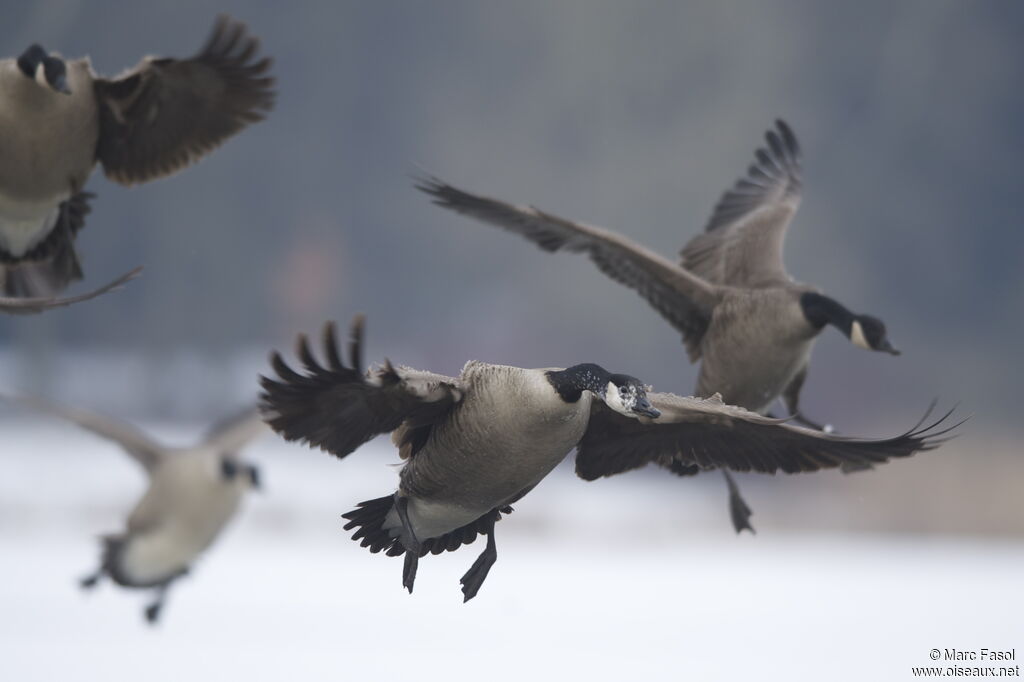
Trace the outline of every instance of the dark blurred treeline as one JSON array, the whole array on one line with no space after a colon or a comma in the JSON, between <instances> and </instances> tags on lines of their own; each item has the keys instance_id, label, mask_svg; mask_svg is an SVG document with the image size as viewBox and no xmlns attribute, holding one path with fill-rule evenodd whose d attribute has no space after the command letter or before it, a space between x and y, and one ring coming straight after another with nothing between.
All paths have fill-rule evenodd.
<instances>
[{"instance_id":1,"label":"dark blurred treeline","mask_svg":"<svg viewBox=\"0 0 1024 682\"><path fill-rule=\"evenodd\" d=\"M71 57L89 53L98 72L115 73L145 54L186 56L199 47L219 10L246 20L276 61L279 103L269 119L230 141L205 161L174 178L126 190L96 174L88 186L99 195L80 241L89 284L98 284L139 263L146 273L124 291L82 306L33 318L0 318L4 386L77 398L149 388L160 396L124 402L166 412L203 411L226 396L241 397L270 347L290 347L294 333L362 311L369 315L370 355L454 373L469 357L537 367L595 360L643 377L661 389L687 393L695 379L673 331L632 294L601 276L581 257L544 255L527 243L435 208L411 187L413 173L435 173L458 185L622 231L669 256L702 226L719 194L743 172L766 127L779 115L791 122L805 149L805 199L787 243L787 264L796 278L816 283L851 307L883 317L905 355L896 359L862 353L831 332L819 346L805 398L814 416L864 431L903 426L936 394L978 413L975 428L1021 433L1015 415L1024 306L1019 156L1024 146L1024 8L1012 2L691 2L434 2L206 3L54 2L4 3L0 43L8 56L35 41ZM123 380L109 378L122 357Z\"/></svg>"}]
</instances>

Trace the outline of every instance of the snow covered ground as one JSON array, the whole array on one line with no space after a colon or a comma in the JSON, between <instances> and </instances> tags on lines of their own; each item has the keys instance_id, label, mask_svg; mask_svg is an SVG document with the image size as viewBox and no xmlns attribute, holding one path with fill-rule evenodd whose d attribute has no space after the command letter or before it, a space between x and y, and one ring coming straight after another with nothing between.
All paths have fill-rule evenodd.
<instances>
[{"instance_id":1,"label":"snow covered ground","mask_svg":"<svg viewBox=\"0 0 1024 682\"><path fill-rule=\"evenodd\" d=\"M911 680L911 666L927 666L931 648L1013 648L1024 657L1024 543L942 537L784 532L771 528L769 514L756 505L759 536L733 536L725 520L723 487L641 475L585 485L560 470L517 506L516 512L498 526L498 561L476 600L463 606L457 581L483 547L479 542L455 553L423 559L414 596L400 589L401 560L372 555L347 538L338 515L362 500L388 493L396 484L392 452L381 442L343 463L269 437L248 454L263 466L267 494L251 497L239 519L189 577L174 587L159 627L147 628L140 613L149 595L104 584L93 593L80 593L74 580L94 567L97 557L96 534L115 529L144 482L132 463L113 447L58 422L5 423L0 479L0 680L332 680L404 678L423 680L566 678L593 680ZM155 433L185 443L189 433L166 427Z\"/></svg>"}]
</instances>

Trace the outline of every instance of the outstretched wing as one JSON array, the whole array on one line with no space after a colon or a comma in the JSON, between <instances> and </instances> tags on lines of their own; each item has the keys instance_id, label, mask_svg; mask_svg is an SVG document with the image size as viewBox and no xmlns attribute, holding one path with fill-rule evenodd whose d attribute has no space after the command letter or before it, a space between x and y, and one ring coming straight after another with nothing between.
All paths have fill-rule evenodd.
<instances>
[{"instance_id":1,"label":"outstretched wing","mask_svg":"<svg viewBox=\"0 0 1024 682\"><path fill-rule=\"evenodd\" d=\"M718 297L715 287L685 271L661 256L621 236L599 228L567 220L528 206L520 206L468 193L435 178L430 178L417 183L417 188L431 196L437 205L519 234L550 252L562 250L587 253L600 270L613 279L636 291L675 328L683 334L688 346L697 346L706 329Z\"/></svg>"},{"instance_id":2,"label":"outstretched wing","mask_svg":"<svg viewBox=\"0 0 1024 682\"><path fill-rule=\"evenodd\" d=\"M40 297L26 298L0 297L0 311L15 314L34 314L55 308L67 306L92 299L111 291L121 288L124 284L138 276L143 268L138 267L104 286L87 293L68 297Z\"/></svg>"},{"instance_id":3,"label":"outstretched wing","mask_svg":"<svg viewBox=\"0 0 1024 682\"><path fill-rule=\"evenodd\" d=\"M275 95L273 88L274 79L266 75L271 65L270 58L254 59L259 44L257 39L247 33L245 25L222 15L218 18L208 41L198 54L188 60L146 57L133 69L112 80L95 79L95 91L100 107L101 127L96 155L109 178L123 184L139 183L176 172L204 155L249 124L261 120L273 106Z\"/></svg>"},{"instance_id":4,"label":"outstretched wing","mask_svg":"<svg viewBox=\"0 0 1024 682\"><path fill-rule=\"evenodd\" d=\"M717 395L708 399L686 398L670 394L648 393L649 402L662 413L658 419L625 417L609 409L600 401L594 401L589 427L578 445L576 471L580 477L589 480L624 472L654 461L668 468L696 465L703 469L721 468L742 471L799 473L838 467L844 464L881 464L892 458L904 457L935 448L946 439L940 438L963 422L937 430L953 411L921 429L924 419L906 433L893 438L874 440L843 437L795 426L723 403Z\"/></svg>"},{"instance_id":5,"label":"outstretched wing","mask_svg":"<svg viewBox=\"0 0 1024 682\"><path fill-rule=\"evenodd\" d=\"M339 355L334 323L325 324L323 339L326 367L315 358L304 335L299 335L296 351L306 373L302 374L290 368L276 351L270 359L278 378L261 377L260 409L267 424L287 440L304 442L342 458L378 434L391 432L404 424L419 432L446 415L462 398L462 387L456 379L406 368L395 368L387 361L382 369L364 375L360 368L361 362L364 318L358 315L351 324L350 367L343 364Z\"/></svg>"},{"instance_id":6,"label":"outstretched wing","mask_svg":"<svg viewBox=\"0 0 1024 682\"><path fill-rule=\"evenodd\" d=\"M220 453L237 453L251 441L270 432L258 408L251 407L239 413L230 416L213 425L206 436L205 441Z\"/></svg>"},{"instance_id":7,"label":"outstretched wing","mask_svg":"<svg viewBox=\"0 0 1024 682\"><path fill-rule=\"evenodd\" d=\"M20 396L6 397L12 401L28 407L72 422L97 435L117 443L148 472L152 472L164 455L165 449L137 428L127 423L83 409L67 407L38 397Z\"/></svg>"},{"instance_id":8,"label":"outstretched wing","mask_svg":"<svg viewBox=\"0 0 1024 682\"><path fill-rule=\"evenodd\" d=\"M800 149L796 137L785 122L777 120L775 129L766 132L767 146L756 151L754 164L749 167L747 175L724 194L716 206L703 234L694 237L681 251L682 267L714 284L751 288L763 287L791 281L783 263L783 248L786 231L799 205L801 188Z\"/></svg>"}]
</instances>

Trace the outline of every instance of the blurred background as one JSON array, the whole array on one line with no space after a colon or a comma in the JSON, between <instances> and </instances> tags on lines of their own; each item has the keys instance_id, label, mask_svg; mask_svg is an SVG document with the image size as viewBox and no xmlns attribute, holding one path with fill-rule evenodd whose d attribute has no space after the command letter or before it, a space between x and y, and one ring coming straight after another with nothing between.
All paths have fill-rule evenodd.
<instances>
[{"instance_id":1,"label":"blurred background","mask_svg":"<svg viewBox=\"0 0 1024 682\"><path fill-rule=\"evenodd\" d=\"M689 394L697 378L674 331L645 303L578 256L545 254L526 241L435 207L412 186L415 174L433 173L457 186L616 230L671 258L703 225L720 194L743 173L775 117L789 121L804 148L804 200L785 245L788 270L857 310L883 318L901 358L861 352L832 329L822 334L802 398L807 414L850 434L888 437L913 425L934 396L974 418L942 449L856 476L740 477L759 535L733 538L720 475L681 480L650 471L584 485L564 466L519 505L497 534L501 557L479 598L463 609L457 581L479 548L427 560L413 598L400 592L400 563L372 556L344 536L338 514L395 488L394 455L382 440L343 465L270 436L253 449L269 485L191 578L175 588L160 633L143 629L140 596L107 589L85 600L72 583L96 561L95 534L115 530L145 483L115 448L66 426L5 407L0 422L8 437L0 451L0 645L16 679L95 678L201 679L230 673L275 680L288 671L315 680L411 666L428 679L564 670L610 680L633 674L720 679L908 679L931 647L1024 647L1019 569L1024 558L1024 429L1017 414L1024 311L1019 153L1024 146L1024 7L1012 2L774 0L762 2L445 1L441 2L151 3L5 0L0 31L1 54L16 55L33 41L71 57L89 54L98 73L115 74L147 54L188 57L201 45L218 11L245 20L274 60L280 96L270 117L176 177L125 190L96 173L86 188L99 194L79 243L89 289L140 263L145 274L117 294L37 317L0 317L0 392L31 392L141 423L171 442L186 444L216 418L252 400L270 349L291 349L295 335L366 312L368 355L453 375L469 359L532 367L594 362L641 377L658 390Z\"/></svg>"}]
</instances>

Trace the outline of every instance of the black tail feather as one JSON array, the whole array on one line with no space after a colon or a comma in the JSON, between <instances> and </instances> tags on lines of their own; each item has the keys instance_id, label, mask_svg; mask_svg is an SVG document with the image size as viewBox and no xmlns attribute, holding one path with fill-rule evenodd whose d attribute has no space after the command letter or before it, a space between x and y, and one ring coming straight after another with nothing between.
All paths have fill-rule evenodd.
<instances>
[{"instance_id":1,"label":"black tail feather","mask_svg":"<svg viewBox=\"0 0 1024 682\"><path fill-rule=\"evenodd\" d=\"M83 274L74 243L75 237L84 225L86 217L91 210L89 202L96 195L86 192L79 192L61 204L56 224L46 238L23 256L15 257L0 250L3 293L15 297L50 297L59 294L73 282L83 279Z\"/></svg>"},{"instance_id":2,"label":"black tail feather","mask_svg":"<svg viewBox=\"0 0 1024 682\"><path fill-rule=\"evenodd\" d=\"M389 532L382 527L394 504L394 494L359 503L356 509L341 515L349 522L344 525L344 530L356 530L351 537L373 553L383 552L388 556L402 556L407 551L399 537L392 537ZM501 510L508 514L512 509L507 507L503 510L494 509L468 524L439 537L421 539L421 557L429 553L436 555L446 551L454 551L465 544L471 544L478 535L486 535L492 524L501 519Z\"/></svg>"}]
</instances>

